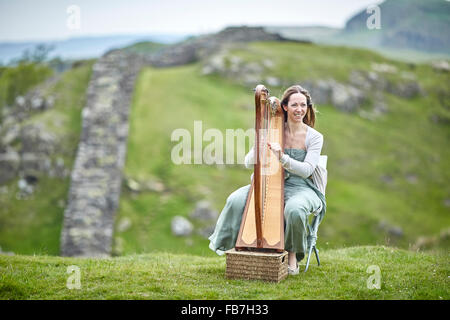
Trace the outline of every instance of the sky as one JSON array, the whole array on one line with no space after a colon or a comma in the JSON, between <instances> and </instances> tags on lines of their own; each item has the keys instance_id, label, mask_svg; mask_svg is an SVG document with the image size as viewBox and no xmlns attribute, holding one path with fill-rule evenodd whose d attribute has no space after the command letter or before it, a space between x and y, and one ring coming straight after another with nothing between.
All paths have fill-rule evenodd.
<instances>
[{"instance_id":1,"label":"sky","mask_svg":"<svg viewBox=\"0 0 450 320\"><path fill-rule=\"evenodd\" d=\"M0 41L60 40L71 37L128 34L164 33L173 34L190 34L195 35L218 31L230 25L300 26L319 25L334 27L343 27L346 20L359 11L364 10L371 4L380 4L381 0L250 0L132 0L125 1L110 0L0 0Z\"/></svg>"}]
</instances>

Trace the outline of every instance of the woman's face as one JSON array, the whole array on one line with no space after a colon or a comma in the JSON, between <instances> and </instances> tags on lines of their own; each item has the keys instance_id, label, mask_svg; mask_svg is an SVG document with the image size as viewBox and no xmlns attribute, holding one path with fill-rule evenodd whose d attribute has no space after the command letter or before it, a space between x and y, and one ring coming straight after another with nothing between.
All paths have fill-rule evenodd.
<instances>
[{"instance_id":1,"label":"woman's face","mask_svg":"<svg viewBox=\"0 0 450 320\"><path fill-rule=\"evenodd\" d=\"M291 95L287 107L284 106L284 108L287 112L288 116L288 120L295 122L302 122L305 115L306 115L307 109L307 100L306 96L301 93L296 93Z\"/></svg>"}]
</instances>

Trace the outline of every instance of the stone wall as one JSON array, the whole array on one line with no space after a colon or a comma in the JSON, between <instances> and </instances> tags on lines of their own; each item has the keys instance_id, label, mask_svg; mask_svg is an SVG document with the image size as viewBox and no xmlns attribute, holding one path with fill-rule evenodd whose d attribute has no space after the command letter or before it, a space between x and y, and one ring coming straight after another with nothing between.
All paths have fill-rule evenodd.
<instances>
[{"instance_id":1,"label":"stone wall","mask_svg":"<svg viewBox=\"0 0 450 320\"><path fill-rule=\"evenodd\" d=\"M71 177L71 182L68 203L64 213L64 223L61 238L61 256L106 256L110 255L115 212L118 206L121 187L122 171L126 156L128 129L128 119L135 78L145 62L141 57L117 51L111 51L94 63L92 76L87 90L87 102L82 113L82 132Z\"/></svg>"},{"instance_id":2,"label":"stone wall","mask_svg":"<svg viewBox=\"0 0 450 320\"><path fill-rule=\"evenodd\" d=\"M209 34L187 40L181 43L173 45L149 58L149 62L153 65L159 67L164 67L191 63L220 50L220 49L229 44L246 43L253 41L283 41L288 40L279 35L267 32L261 27L229 27L215 34Z\"/></svg>"}]
</instances>

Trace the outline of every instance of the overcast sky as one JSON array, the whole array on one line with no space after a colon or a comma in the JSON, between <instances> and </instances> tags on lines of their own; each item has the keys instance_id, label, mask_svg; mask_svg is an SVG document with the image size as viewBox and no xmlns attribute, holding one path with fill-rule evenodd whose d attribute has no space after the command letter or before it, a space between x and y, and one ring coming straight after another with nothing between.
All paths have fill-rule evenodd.
<instances>
[{"instance_id":1,"label":"overcast sky","mask_svg":"<svg viewBox=\"0 0 450 320\"><path fill-rule=\"evenodd\" d=\"M347 19L359 11L364 10L371 4L381 3L381 0L259 0L146 0L130 0L126 1L110 0L0 0L0 41L48 40L53 39L62 39L75 36L86 36L134 33L132 34L159 33L197 34L217 31L229 25L321 25L335 27L343 27ZM75 4L75 11L67 10Z\"/></svg>"}]
</instances>

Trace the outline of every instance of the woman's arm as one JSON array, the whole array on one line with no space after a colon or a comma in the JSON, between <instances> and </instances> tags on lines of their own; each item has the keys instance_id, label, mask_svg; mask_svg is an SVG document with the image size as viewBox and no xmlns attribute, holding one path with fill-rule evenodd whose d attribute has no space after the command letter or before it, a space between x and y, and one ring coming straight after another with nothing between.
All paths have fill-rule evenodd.
<instances>
[{"instance_id":1,"label":"woman's arm","mask_svg":"<svg viewBox=\"0 0 450 320\"><path fill-rule=\"evenodd\" d=\"M307 153L303 162L292 159L289 155L285 154L281 157L280 161L283 167L288 171L305 179L309 177L314 171L319 162L321 152L323 144L323 134L318 134L313 137L311 141L310 145L307 150Z\"/></svg>"}]
</instances>

